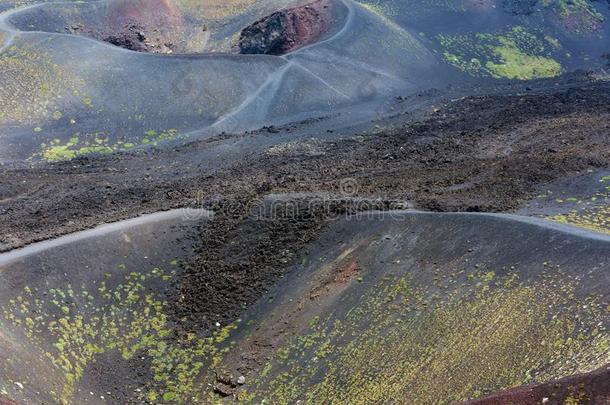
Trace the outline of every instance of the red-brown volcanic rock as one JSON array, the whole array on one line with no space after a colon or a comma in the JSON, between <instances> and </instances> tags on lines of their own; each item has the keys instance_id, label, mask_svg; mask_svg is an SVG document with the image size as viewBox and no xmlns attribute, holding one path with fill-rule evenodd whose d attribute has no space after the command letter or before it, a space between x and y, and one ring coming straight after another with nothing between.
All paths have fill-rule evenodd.
<instances>
[{"instance_id":1,"label":"red-brown volcanic rock","mask_svg":"<svg viewBox=\"0 0 610 405\"><path fill-rule=\"evenodd\" d=\"M537 385L531 385L503 391L482 399L470 401L463 405L496 405L500 404L523 405L537 405L541 404L550 405L570 404L589 405L605 405L610 404L610 364L591 373L573 376Z\"/></svg>"},{"instance_id":2,"label":"red-brown volcanic rock","mask_svg":"<svg viewBox=\"0 0 610 405\"><path fill-rule=\"evenodd\" d=\"M331 19L332 9L331 0L317 0L312 3L301 6L278 11L254 23L243 30L238 45L240 54L258 54L281 55L288 53L317 40L327 31Z\"/></svg>"}]
</instances>

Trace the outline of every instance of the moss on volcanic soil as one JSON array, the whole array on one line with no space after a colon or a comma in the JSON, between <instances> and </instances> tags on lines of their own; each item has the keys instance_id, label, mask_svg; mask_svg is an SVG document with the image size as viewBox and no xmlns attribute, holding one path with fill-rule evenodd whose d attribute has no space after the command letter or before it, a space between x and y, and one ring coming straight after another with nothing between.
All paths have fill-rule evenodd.
<instances>
[{"instance_id":1,"label":"moss on volcanic soil","mask_svg":"<svg viewBox=\"0 0 610 405\"><path fill-rule=\"evenodd\" d=\"M376 10L387 17L394 17L400 15L401 10L408 9L410 16L419 16L440 11L444 11L463 12L467 9L466 5L467 1L463 0L402 0L398 2L391 0L360 0L356 2L369 7L367 8Z\"/></svg>"},{"instance_id":2,"label":"moss on volcanic soil","mask_svg":"<svg viewBox=\"0 0 610 405\"><path fill-rule=\"evenodd\" d=\"M179 135L177 129L170 129L158 132L154 130L149 130L141 137L133 141L121 141L111 142L107 132L101 132L86 134L77 133L64 143L59 139L53 139L47 143L40 144L40 152L35 154L30 158L41 158L48 162L60 161L73 159L80 156L85 156L93 154L102 154L129 150L139 146L143 146L150 145L155 146L160 142L176 139Z\"/></svg>"},{"instance_id":3,"label":"moss on volcanic soil","mask_svg":"<svg viewBox=\"0 0 610 405\"><path fill-rule=\"evenodd\" d=\"M166 314L168 304L160 293L154 293L153 285L170 283L177 272L155 268L147 272L130 272L122 266L118 275L106 274L106 279L89 286L73 286L69 284L44 290L26 287L2 309L4 320L0 320L1 328L25 334L27 351L39 352L40 361L55 369L62 383L54 387L54 380L48 380L50 394L60 403L72 403L75 390L88 367L95 363L98 356L112 352L127 360L138 356L146 360L152 380L143 382L143 388L136 391L136 402L192 403L203 389L197 383L197 378L204 367L212 367L220 361L222 352L228 349L220 347L235 326L234 324L219 328L208 337L203 339L192 333L179 339L174 336ZM5 358L1 364L5 367L21 360L17 358Z\"/></svg>"},{"instance_id":4,"label":"moss on volcanic soil","mask_svg":"<svg viewBox=\"0 0 610 405\"><path fill-rule=\"evenodd\" d=\"M265 364L245 390L238 393L238 398L248 403L259 403L263 400L272 403L402 403L406 400L413 404L449 403L478 397L497 390L593 370L610 362L610 335L606 329L610 306L599 297L576 297L579 281L571 279L550 263L544 263L542 276L535 282L520 282L514 270L502 271L505 276L499 276L491 269L482 269L466 277L462 272L435 277L436 289L420 284L408 275L388 275L369 286L352 307L340 301L331 312L312 319L305 333L298 334L276 349L272 360ZM460 288L445 292L458 284Z\"/></svg>"},{"instance_id":5,"label":"moss on volcanic soil","mask_svg":"<svg viewBox=\"0 0 610 405\"><path fill-rule=\"evenodd\" d=\"M599 180L605 187L601 190L593 194L586 199L571 197L562 197L556 199L556 203L560 204L564 203L569 204L575 204L576 208L564 213L557 214L545 217L548 219L557 222L571 225L606 234L610 234L610 176L604 176ZM589 204L595 204L590 207Z\"/></svg>"},{"instance_id":6,"label":"moss on volcanic soil","mask_svg":"<svg viewBox=\"0 0 610 405\"><path fill-rule=\"evenodd\" d=\"M580 35L588 35L597 33L605 21L605 17L596 7L595 3L587 0L542 0L541 5L547 10L551 11L557 18L560 26L569 33Z\"/></svg>"},{"instance_id":7,"label":"moss on volcanic soil","mask_svg":"<svg viewBox=\"0 0 610 405\"><path fill-rule=\"evenodd\" d=\"M0 88L0 122L35 122L40 120L52 118L54 112L61 109L61 101L69 97L78 97L83 90L85 84L79 77L65 71L51 60L47 54L27 45L12 45L0 55L0 80L2 84Z\"/></svg>"},{"instance_id":8,"label":"moss on volcanic soil","mask_svg":"<svg viewBox=\"0 0 610 405\"><path fill-rule=\"evenodd\" d=\"M561 44L556 40L548 42L522 27L518 26L504 33L486 33L455 35L438 35L437 38L443 50L443 55L446 61L455 67L473 76L489 76L497 79L502 78L524 80L553 77L558 76L562 71L561 64L551 57L552 51Z\"/></svg>"}]
</instances>

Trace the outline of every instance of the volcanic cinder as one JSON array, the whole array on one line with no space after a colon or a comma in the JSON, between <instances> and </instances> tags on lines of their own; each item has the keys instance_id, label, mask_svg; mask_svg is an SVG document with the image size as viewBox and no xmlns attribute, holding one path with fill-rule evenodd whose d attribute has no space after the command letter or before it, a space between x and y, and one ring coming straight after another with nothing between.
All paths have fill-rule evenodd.
<instances>
[{"instance_id":1,"label":"volcanic cinder","mask_svg":"<svg viewBox=\"0 0 610 405\"><path fill-rule=\"evenodd\" d=\"M332 0L318 0L308 4L278 11L256 22L242 30L238 44L239 51L243 54L257 54L282 55L293 51L316 41L326 33L332 18Z\"/></svg>"},{"instance_id":2,"label":"volcanic cinder","mask_svg":"<svg viewBox=\"0 0 610 405\"><path fill-rule=\"evenodd\" d=\"M87 0L80 1L0 0L0 405L259 403L608 405L610 397L610 76L607 71L610 33L610 3L590 0Z\"/></svg>"}]
</instances>

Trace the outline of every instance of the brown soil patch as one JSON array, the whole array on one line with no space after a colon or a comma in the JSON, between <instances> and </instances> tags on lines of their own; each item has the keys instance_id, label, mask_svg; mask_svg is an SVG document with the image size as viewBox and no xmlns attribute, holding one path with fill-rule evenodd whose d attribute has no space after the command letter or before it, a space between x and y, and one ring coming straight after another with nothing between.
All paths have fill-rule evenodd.
<instances>
[{"instance_id":1,"label":"brown soil patch","mask_svg":"<svg viewBox=\"0 0 610 405\"><path fill-rule=\"evenodd\" d=\"M347 263L342 263L335 267L331 273L323 280L321 284L312 289L309 296L311 300L317 300L323 295L327 294L340 285L344 285L358 276L363 271L357 261L352 261Z\"/></svg>"}]
</instances>

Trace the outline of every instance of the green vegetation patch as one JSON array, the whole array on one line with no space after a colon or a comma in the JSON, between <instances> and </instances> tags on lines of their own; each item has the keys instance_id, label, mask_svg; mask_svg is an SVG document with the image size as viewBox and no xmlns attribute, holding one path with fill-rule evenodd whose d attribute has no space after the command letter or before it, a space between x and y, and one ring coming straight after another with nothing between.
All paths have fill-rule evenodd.
<instances>
[{"instance_id":1,"label":"green vegetation patch","mask_svg":"<svg viewBox=\"0 0 610 405\"><path fill-rule=\"evenodd\" d=\"M551 8L557 10L560 15L564 18L567 18L576 13L587 13L592 17L600 21L604 21L604 16L587 0L542 0L542 5L547 8Z\"/></svg>"},{"instance_id":2,"label":"green vegetation patch","mask_svg":"<svg viewBox=\"0 0 610 405\"><path fill-rule=\"evenodd\" d=\"M59 139L54 139L47 143L41 144L39 152L32 156L34 158L39 157L49 162L68 160L81 156L96 154L103 154L132 149L137 146L148 145L156 146L161 142L176 139L179 135L177 129L169 129L169 130L158 132L154 130L149 130L141 137L133 142L125 142L121 141L111 142L106 132L101 132L86 134L77 133L67 141L63 142Z\"/></svg>"},{"instance_id":3,"label":"green vegetation patch","mask_svg":"<svg viewBox=\"0 0 610 405\"><path fill-rule=\"evenodd\" d=\"M465 0L402 0L399 2L392 0L360 0L359 3L372 10L377 10L387 17L393 17L399 14L399 9L406 9L411 17L417 17L445 11L458 12L463 12L467 9Z\"/></svg>"},{"instance_id":4,"label":"green vegetation patch","mask_svg":"<svg viewBox=\"0 0 610 405\"><path fill-rule=\"evenodd\" d=\"M176 273L156 268L147 272L132 272L128 274L107 275L105 280L78 287L69 285L42 290L25 287L20 295L16 296L1 309L6 322L0 320L0 326L5 330L15 329L24 333L27 338L27 350L39 350L41 362L54 368L63 381L60 386L48 387L51 393L59 403L70 403L76 387L88 367L96 361L96 356L113 351L128 361L136 356L146 359L153 380L144 382L145 388L136 392L138 404L148 400L152 402L191 403L203 390L197 383L197 377L205 366L212 367L219 362L224 350L219 347L227 338L234 325L220 328L207 338L201 338L191 334L181 338L173 334L166 314L168 302L164 301L161 293L155 293L151 286L169 284ZM8 362L18 360L9 358L1 361Z\"/></svg>"},{"instance_id":5,"label":"green vegetation patch","mask_svg":"<svg viewBox=\"0 0 610 405\"><path fill-rule=\"evenodd\" d=\"M610 336L604 326L610 310L600 297L577 297L577 284L561 274L561 270L548 263L542 263L543 273L538 281L519 281L517 274L502 269L502 276L487 268L468 275L452 274L448 279L436 278L439 290L419 283L410 276L387 276L369 287L352 308L334 309L327 315L312 319L306 332L291 338L277 350L274 359L262 367L255 380L239 397L251 403L260 403L263 399L270 403L344 403L357 404L384 403L412 403L416 404L451 403L478 397L494 391L592 370L610 362ZM450 285L462 287L439 293Z\"/></svg>"},{"instance_id":6,"label":"green vegetation patch","mask_svg":"<svg viewBox=\"0 0 610 405\"><path fill-rule=\"evenodd\" d=\"M558 214L548 216L547 219L557 222L571 225L601 233L610 234L610 176L604 176L599 179L602 188L586 198L562 197L555 200L556 203L569 205L573 208Z\"/></svg>"},{"instance_id":7,"label":"green vegetation patch","mask_svg":"<svg viewBox=\"0 0 610 405\"><path fill-rule=\"evenodd\" d=\"M596 207L580 211L578 210L573 210L568 213L554 215L547 218L550 220L561 223L575 226L601 233L610 234L610 206Z\"/></svg>"},{"instance_id":8,"label":"green vegetation patch","mask_svg":"<svg viewBox=\"0 0 610 405\"><path fill-rule=\"evenodd\" d=\"M575 33L580 35L584 35L598 32L605 20L604 15L596 9L593 3L587 0L542 0L542 6L553 13L557 18L561 26L569 32Z\"/></svg>"},{"instance_id":9,"label":"green vegetation patch","mask_svg":"<svg viewBox=\"0 0 610 405\"><path fill-rule=\"evenodd\" d=\"M48 55L31 46L25 45L12 45L0 55L0 117L0 122L34 122L38 120L51 118L53 112L59 109L61 100L78 94L84 86L84 82L79 77L55 64Z\"/></svg>"},{"instance_id":10,"label":"green vegetation patch","mask_svg":"<svg viewBox=\"0 0 610 405\"><path fill-rule=\"evenodd\" d=\"M443 50L443 55L446 61L457 68L473 76L490 76L496 78L503 78L521 80L552 77L559 75L562 71L561 65L551 57L552 50L560 45L557 40L550 42L529 32L522 27L515 27L503 34L492 34L486 33L459 35L439 35L437 38Z\"/></svg>"}]
</instances>

